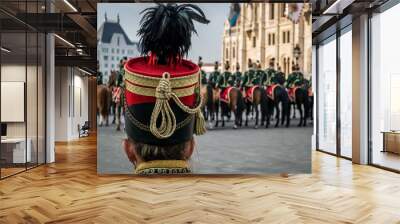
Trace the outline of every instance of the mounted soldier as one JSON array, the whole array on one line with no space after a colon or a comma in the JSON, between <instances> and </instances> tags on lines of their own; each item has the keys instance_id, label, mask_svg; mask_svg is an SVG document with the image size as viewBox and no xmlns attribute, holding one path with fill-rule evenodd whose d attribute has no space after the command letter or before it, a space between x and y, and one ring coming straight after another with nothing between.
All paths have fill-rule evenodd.
<instances>
[{"instance_id":1,"label":"mounted soldier","mask_svg":"<svg viewBox=\"0 0 400 224\"><path fill-rule=\"evenodd\" d=\"M266 76L266 73L262 70L261 65L262 64L258 64L257 69L255 73L255 77L252 82L253 84L254 85L263 86L264 81L265 82L267 74Z\"/></svg>"},{"instance_id":2,"label":"mounted soldier","mask_svg":"<svg viewBox=\"0 0 400 224\"><path fill-rule=\"evenodd\" d=\"M229 61L226 61L225 66L224 65L225 71L219 77L217 83L217 87L221 89L222 92L228 85L228 81L232 75L233 74L229 71L230 67Z\"/></svg>"},{"instance_id":3,"label":"mounted soldier","mask_svg":"<svg viewBox=\"0 0 400 224\"><path fill-rule=\"evenodd\" d=\"M238 62L236 65L236 71L233 75L233 79L234 85L235 86L239 88L240 88L241 83L242 79L242 73L240 71L240 65Z\"/></svg>"},{"instance_id":4,"label":"mounted soldier","mask_svg":"<svg viewBox=\"0 0 400 224\"><path fill-rule=\"evenodd\" d=\"M293 88L294 82L297 78L298 74L297 73L296 67L292 61L292 72L288 75L285 86L288 89Z\"/></svg>"},{"instance_id":5,"label":"mounted soldier","mask_svg":"<svg viewBox=\"0 0 400 224\"><path fill-rule=\"evenodd\" d=\"M208 82L207 76L206 72L202 69L203 64L202 57L200 56L198 61L198 65L200 69L201 77L201 84L205 86Z\"/></svg>"},{"instance_id":6,"label":"mounted soldier","mask_svg":"<svg viewBox=\"0 0 400 224\"><path fill-rule=\"evenodd\" d=\"M121 59L119 65L119 71L116 71L116 77L112 87L112 100L114 108L114 116L113 123L116 123L116 130L119 131L121 130L121 116L123 112L124 92L125 87L124 80L125 71L124 66L126 61L125 59Z\"/></svg>"},{"instance_id":7,"label":"mounted soldier","mask_svg":"<svg viewBox=\"0 0 400 224\"><path fill-rule=\"evenodd\" d=\"M232 73L229 71L230 67L229 61L226 61L224 67L224 72L219 77L217 83L217 87L220 91L220 101L228 100L226 98L228 95L227 91L224 91L230 86L234 86L229 84L233 84L231 79ZM230 119L231 114L228 112L227 111L227 115L229 118ZM217 121L216 126L218 126L218 122ZM222 112L224 112L223 110Z\"/></svg>"},{"instance_id":8,"label":"mounted soldier","mask_svg":"<svg viewBox=\"0 0 400 224\"><path fill-rule=\"evenodd\" d=\"M214 71L210 74L209 79L208 81L210 85L214 88L216 88L217 83L221 74L220 73L219 68L219 64L217 60L214 65Z\"/></svg>"},{"instance_id":9,"label":"mounted soldier","mask_svg":"<svg viewBox=\"0 0 400 224\"><path fill-rule=\"evenodd\" d=\"M277 72L274 68L275 60L276 59L272 58L269 63L269 67L267 68L265 72L266 74L266 80L264 80L263 84L264 86L268 86L271 85L271 78L274 77Z\"/></svg>"},{"instance_id":10,"label":"mounted soldier","mask_svg":"<svg viewBox=\"0 0 400 224\"><path fill-rule=\"evenodd\" d=\"M254 78L255 74L254 65L251 60L252 59L248 59L248 70L244 73L241 85L241 88L244 90L253 86L252 82Z\"/></svg>"},{"instance_id":11,"label":"mounted soldier","mask_svg":"<svg viewBox=\"0 0 400 224\"><path fill-rule=\"evenodd\" d=\"M230 66L229 61L226 61L223 74L219 76L219 80L218 81L217 86L220 90L220 96L219 100L220 102L221 110L222 128L225 124L225 117L231 118L232 113L235 114L234 128L238 128L241 124L242 113L244 109L243 97L242 93L239 88L235 87L234 75L230 71ZM217 116L216 127L220 124Z\"/></svg>"}]
</instances>

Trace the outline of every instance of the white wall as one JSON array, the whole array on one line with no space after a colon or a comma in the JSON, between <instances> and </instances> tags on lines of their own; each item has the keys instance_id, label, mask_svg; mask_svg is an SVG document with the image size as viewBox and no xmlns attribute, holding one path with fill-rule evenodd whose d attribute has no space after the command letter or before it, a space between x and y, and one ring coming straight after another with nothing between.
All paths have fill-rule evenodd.
<instances>
[{"instance_id":1,"label":"white wall","mask_svg":"<svg viewBox=\"0 0 400 224\"><path fill-rule=\"evenodd\" d=\"M67 141L79 138L78 137L78 124L83 125L88 119L88 78L81 72L78 69L70 67L56 67L55 98L55 122L56 128L55 137L55 141Z\"/></svg>"},{"instance_id":2,"label":"white wall","mask_svg":"<svg viewBox=\"0 0 400 224\"><path fill-rule=\"evenodd\" d=\"M1 82L24 82L27 88L22 91L21 95L26 90L26 101L23 102L23 105L19 112L24 114L26 111L26 120L19 122L6 122L7 126L7 137L12 138L25 138L25 134L29 140L30 138L32 161L35 162L37 157L40 163L44 163L44 146L45 148L44 136L45 132L44 128L45 122L44 111L44 94L45 90L43 88L44 84L43 79L44 75L41 67L29 65L13 63L14 64L2 64L1 69ZM12 108L2 107L1 109L3 113L13 113ZM2 94L2 98L8 96Z\"/></svg>"},{"instance_id":3,"label":"white wall","mask_svg":"<svg viewBox=\"0 0 400 224\"><path fill-rule=\"evenodd\" d=\"M121 59L125 56L129 58L138 56L139 54L136 44L132 45L127 45L124 36L121 34L117 33L112 36L110 43L106 43L98 42L98 53L99 69L101 73L102 71L103 77L103 82L108 82L108 78L111 70L119 70L119 61L117 58ZM107 53L103 52L103 48L109 49ZM104 56L108 56L108 60L104 60ZM120 41L118 46L117 42L118 37ZM132 51L134 53L129 54L128 51ZM117 53L117 49L119 49L119 53ZM114 52L111 50L114 49ZM121 51L124 50L124 53ZM114 57L114 60L111 58ZM107 67L104 65L107 64ZM114 68L111 66L114 65ZM107 71L107 76L106 74Z\"/></svg>"}]
</instances>

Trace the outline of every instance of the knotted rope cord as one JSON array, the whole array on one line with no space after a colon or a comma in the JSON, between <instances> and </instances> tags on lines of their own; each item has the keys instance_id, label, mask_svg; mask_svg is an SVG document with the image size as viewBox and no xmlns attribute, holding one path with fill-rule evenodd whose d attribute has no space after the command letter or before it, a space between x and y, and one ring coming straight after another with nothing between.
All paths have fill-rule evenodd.
<instances>
[{"instance_id":1,"label":"knotted rope cord","mask_svg":"<svg viewBox=\"0 0 400 224\"><path fill-rule=\"evenodd\" d=\"M200 135L205 133L205 123L204 118L201 112L201 107L203 103L202 97L200 95L200 102L195 108L191 108L185 105L181 102L179 98L172 90L170 80L170 75L168 72L164 72L155 92L156 101L155 106L152 113L150 123L150 130L152 134L158 138L167 138L171 136L174 132L176 128L176 118L170 106L168 101L172 98L175 102L183 111L187 113L196 115L195 126L195 131L196 135ZM159 127L157 127L157 121L161 112L161 123Z\"/></svg>"},{"instance_id":2,"label":"knotted rope cord","mask_svg":"<svg viewBox=\"0 0 400 224\"><path fill-rule=\"evenodd\" d=\"M135 118L130 110L128 106L126 96L124 102L125 112L127 117L135 126L143 131L151 132L150 131L150 129L148 125L144 124ZM190 114L185 118L185 119L177 124L176 129L177 130L182 128L188 124L192 119L194 115Z\"/></svg>"}]
</instances>

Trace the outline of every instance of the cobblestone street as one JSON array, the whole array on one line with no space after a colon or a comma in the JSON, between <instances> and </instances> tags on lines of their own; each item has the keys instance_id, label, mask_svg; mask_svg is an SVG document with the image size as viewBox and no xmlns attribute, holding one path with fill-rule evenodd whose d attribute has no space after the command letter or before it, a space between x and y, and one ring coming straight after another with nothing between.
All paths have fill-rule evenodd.
<instances>
[{"instance_id":1,"label":"cobblestone street","mask_svg":"<svg viewBox=\"0 0 400 224\"><path fill-rule=\"evenodd\" d=\"M248 127L244 127L236 130L232 129L233 122L227 122L224 128L219 127L208 131L204 136L196 136L196 150L193 155L191 160L193 171L196 173L208 174L215 173L219 174L224 173L234 174L243 173L278 173L282 172L299 173L310 172L311 168L310 158L311 156L311 144L312 124L304 128L296 127L298 120L293 120L291 128L286 128L282 127L265 129L266 128L253 129L253 120ZM126 157L121 146L122 139L126 137L123 131L116 131L116 125L110 125L109 127L98 127L98 172L102 174L116 174L118 173L129 174L133 172L133 167Z\"/></svg>"}]
</instances>

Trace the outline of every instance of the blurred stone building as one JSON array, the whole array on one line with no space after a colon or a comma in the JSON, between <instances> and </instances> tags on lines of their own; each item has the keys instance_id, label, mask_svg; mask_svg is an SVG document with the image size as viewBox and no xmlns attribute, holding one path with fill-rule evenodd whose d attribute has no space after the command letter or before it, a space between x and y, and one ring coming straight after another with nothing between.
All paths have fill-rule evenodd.
<instances>
[{"instance_id":1,"label":"blurred stone building","mask_svg":"<svg viewBox=\"0 0 400 224\"><path fill-rule=\"evenodd\" d=\"M222 63L229 61L231 71L235 70L238 63L241 71L248 70L249 58L254 63L260 64L263 69L268 67L270 60L273 60L275 69L279 69L287 74L292 71L292 63L298 63L301 69L307 77L311 75L312 67L312 33L311 12L310 14L311 5L298 3L240 3L232 3L229 17L225 23L222 48Z\"/></svg>"}]
</instances>

